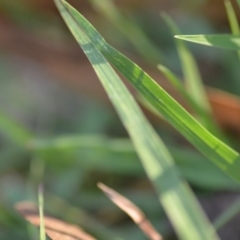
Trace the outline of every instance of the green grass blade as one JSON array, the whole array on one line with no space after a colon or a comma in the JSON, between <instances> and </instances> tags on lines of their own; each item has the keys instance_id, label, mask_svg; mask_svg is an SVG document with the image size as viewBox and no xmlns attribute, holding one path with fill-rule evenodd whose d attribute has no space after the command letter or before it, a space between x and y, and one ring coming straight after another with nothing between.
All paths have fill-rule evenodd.
<instances>
[{"instance_id":1,"label":"green grass blade","mask_svg":"<svg viewBox=\"0 0 240 240\"><path fill-rule=\"evenodd\" d=\"M204 124L207 128L208 126L207 122L212 122L212 115L211 111L206 94L198 67L196 61L184 42L178 39L176 39L176 45L179 57L181 61L182 68L186 85L187 91L198 105L204 110L204 115L203 112L199 112L202 119L206 124ZM171 18L167 14L163 13L162 16L174 35L181 35L181 31L180 30Z\"/></svg>"},{"instance_id":2,"label":"green grass blade","mask_svg":"<svg viewBox=\"0 0 240 240\"><path fill-rule=\"evenodd\" d=\"M188 103L192 108L194 110L201 116L202 115L205 113L204 109L199 106L198 104L187 91L181 82L181 81L171 70L166 67L162 65L158 65L158 69L162 72L167 79L175 88L178 92L179 93L185 98Z\"/></svg>"},{"instance_id":3,"label":"green grass blade","mask_svg":"<svg viewBox=\"0 0 240 240\"><path fill-rule=\"evenodd\" d=\"M226 2L224 2L227 13L228 18L232 33L235 35L239 35L240 34L240 30L237 17L233 7L231 1L227 0L224 1Z\"/></svg>"},{"instance_id":4,"label":"green grass blade","mask_svg":"<svg viewBox=\"0 0 240 240\"><path fill-rule=\"evenodd\" d=\"M63 7L60 1L55 0L56 3L63 17L74 36L91 62L95 71L103 85L129 134L138 153L143 165L157 192L160 200L172 223L181 239L187 240L194 239L198 240L214 239L218 239L211 225L207 220L199 207L195 198L188 186L181 178L170 154L142 113L139 107L125 86L101 53L98 49L105 46L102 44L100 35L94 35L94 41L90 41L87 29L91 32L92 26L78 12L65 2ZM76 22L73 16L78 18L78 25Z\"/></svg>"},{"instance_id":5,"label":"green grass blade","mask_svg":"<svg viewBox=\"0 0 240 240\"><path fill-rule=\"evenodd\" d=\"M183 86L180 90L180 81L177 88L180 92L189 102L192 106L195 111L198 115L198 118L207 129L221 139L225 139L224 135L222 134L215 121L213 117L210 105L204 88L203 81L196 62L193 55L189 50L184 42L176 38L176 43L178 54L180 58L183 71L184 75L184 79L186 84L186 91L191 98L191 100L184 92ZM162 16L174 35L180 35L181 31L174 22L167 14L163 13ZM177 87L176 80L174 86ZM167 75L169 76L169 70Z\"/></svg>"},{"instance_id":6,"label":"green grass blade","mask_svg":"<svg viewBox=\"0 0 240 240\"><path fill-rule=\"evenodd\" d=\"M240 35L236 35L236 36L228 34L219 34L217 35L176 35L175 37L179 39L185 40L191 42L200 44L208 46L216 47L229 50L234 50L239 51L240 49Z\"/></svg>"},{"instance_id":7,"label":"green grass blade","mask_svg":"<svg viewBox=\"0 0 240 240\"><path fill-rule=\"evenodd\" d=\"M113 0L89 0L97 11L99 12L111 22L128 40L142 56L145 59L154 64L158 63L161 59L162 54L159 49L155 46L147 36L142 30L142 29L133 22L129 20L118 10L113 2Z\"/></svg>"},{"instance_id":8,"label":"green grass blade","mask_svg":"<svg viewBox=\"0 0 240 240\"><path fill-rule=\"evenodd\" d=\"M30 150L46 150L50 149L57 150L61 150L79 148L88 148L98 150L96 149L103 150L112 151L120 153L123 152L133 152L134 150L133 146L132 146L130 141L125 139L110 139L103 135L63 135L65 136L54 137L56 138L44 139L34 139L30 141L27 145Z\"/></svg>"},{"instance_id":9,"label":"green grass blade","mask_svg":"<svg viewBox=\"0 0 240 240\"><path fill-rule=\"evenodd\" d=\"M24 126L22 126L9 118L1 111L0 112L0 132L4 134L5 136L18 145L22 145L24 144L31 139L32 135Z\"/></svg>"},{"instance_id":10,"label":"green grass blade","mask_svg":"<svg viewBox=\"0 0 240 240\"><path fill-rule=\"evenodd\" d=\"M44 205L43 190L43 186L41 185L40 184L38 193L39 209L40 225L40 240L46 240L45 226L44 223Z\"/></svg>"},{"instance_id":11,"label":"green grass blade","mask_svg":"<svg viewBox=\"0 0 240 240\"><path fill-rule=\"evenodd\" d=\"M217 230L218 230L228 223L231 220L236 216L239 214L240 210L240 199L239 197L236 201L221 214L220 215L214 222L214 225Z\"/></svg>"},{"instance_id":12,"label":"green grass blade","mask_svg":"<svg viewBox=\"0 0 240 240\"><path fill-rule=\"evenodd\" d=\"M225 6L228 18L228 19L231 29L233 35L240 35L240 30L238 20L236 14L232 5L231 1L227 0L225 0ZM240 51L238 51L238 56L240 61Z\"/></svg>"},{"instance_id":13,"label":"green grass blade","mask_svg":"<svg viewBox=\"0 0 240 240\"><path fill-rule=\"evenodd\" d=\"M240 0L237 0L237 2L240 8Z\"/></svg>"},{"instance_id":14,"label":"green grass blade","mask_svg":"<svg viewBox=\"0 0 240 240\"><path fill-rule=\"evenodd\" d=\"M198 149L228 175L240 183L240 177L239 173L240 165L240 157L238 153L229 147L210 133L203 127L189 114L147 74L138 66L129 59L107 44L95 28L74 9L67 5L66 5L74 18L91 40L94 45L116 69L120 71L132 84L161 114L166 120L170 123Z\"/></svg>"},{"instance_id":15,"label":"green grass blade","mask_svg":"<svg viewBox=\"0 0 240 240\"><path fill-rule=\"evenodd\" d=\"M108 139L107 137L99 135L88 135L84 136L63 136L50 139L38 139L34 140L29 144L30 150L35 151L53 150L61 152L68 149L77 150L79 159L86 159L85 152L91 152L87 160L80 164L81 168L89 170L94 168L105 172L111 172L115 174L138 176L143 174L143 169L137 161L138 159L135 153L135 150L130 140L126 139ZM169 150L181 172L182 175L194 186L205 189L214 190L235 190L240 188L235 182L223 173L210 162L202 156L188 149L180 149L172 147ZM202 176L199 172L204 172L204 179ZM34 174L35 177L40 174ZM100 161L102 165L98 165ZM36 167L39 171L39 166Z\"/></svg>"}]
</instances>

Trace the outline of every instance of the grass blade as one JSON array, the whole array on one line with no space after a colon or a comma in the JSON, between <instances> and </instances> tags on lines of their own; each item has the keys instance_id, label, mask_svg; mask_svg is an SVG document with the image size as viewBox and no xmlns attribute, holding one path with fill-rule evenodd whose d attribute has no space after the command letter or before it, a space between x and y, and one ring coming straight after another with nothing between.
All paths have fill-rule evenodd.
<instances>
[{"instance_id":1,"label":"grass blade","mask_svg":"<svg viewBox=\"0 0 240 240\"><path fill-rule=\"evenodd\" d=\"M220 215L214 222L214 225L217 230L218 230L228 223L231 220L240 213L240 198L238 198L233 204L221 214Z\"/></svg>"},{"instance_id":2,"label":"grass blade","mask_svg":"<svg viewBox=\"0 0 240 240\"><path fill-rule=\"evenodd\" d=\"M96 9L113 24L129 41L142 56L145 59L154 64L158 63L161 58L162 54L159 49L155 46L142 30L142 29L138 27L135 23L127 19L116 7L112 0L89 0L95 8Z\"/></svg>"},{"instance_id":3,"label":"grass blade","mask_svg":"<svg viewBox=\"0 0 240 240\"><path fill-rule=\"evenodd\" d=\"M200 44L208 46L216 47L229 50L234 50L239 51L240 49L240 35L235 36L230 34L220 34L216 35L176 35L175 37L179 39L185 40L191 42Z\"/></svg>"},{"instance_id":4,"label":"grass blade","mask_svg":"<svg viewBox=\"0 0 240 240\"><path fill-rule=\"evenodd\" d=\"M240 34L240 30L237 17L233 7L231 1L227 0L224 1L226 2L224 2L227 13L228 18L232 33L235 35L239 35Z\"/></svg>"},{"instance_id":5,"label":"grass blade","mask_svg":"<svg viewBox=\"0 0 240 240\"><path fill-rule=\"evenodd\" d=\"M240 0L237 0L237 2L240 8Z\"/></svg>"},{"instance_id":6,"label":"grass blade","mask_svg":"<svg viewBox=\"0 0 240 240\"><path fill-rule=\"evenodd\" d=\"M44 219L44 205L43 190L43 186L41 185L39 185L38 198L39 205L39 209L40 225L40 240L46 240L45 228Z\"/></svg>"},{"instance_id":7,"label":"grass blade","mask_svg":"<svg viewBox=\"0 0 240 240\"><path fill-rule=\"evenodd\" d=\"M236 14L232 5L230 1L229 0L225 0L225 6L227 13L228 19L231 29L233 35L240 35L240 30L238 20ZM240 61L240 51L238 51L238 56Z\"/></svg>"},{"instance_id":8,"label":"grass blade","mask_svg":"<svg viewBox=\"0 0 240 240\"><path fill-rule=\"evenodd\" d=\"M184 92L184 87L180 88L179 84L181 84L180 80L177 88L192 106L195 111L198 115L199 119L206 128L215 135L221 139L226 139L218 127L213 117L212 112L203 83L198 67L193 55L189 50L184 42L176 38L176 43L178 54L180 58L183 71L184 75L184 79L186 84L186 93L192 98L190 99ZM179 35L181 34L180 30L171 18L167 14L163 13L162 16L174 35ZM169 71L165 75L169 75ZM176 80L174 85L176 86ZM166 73L166 68L165 71Z\"/></svg>"},{"instance_id":9,"label":"grass blade","mask_svg":"<svg viewBox=\"0 0 240 240\"><path fill-rule=\"evenodd\" d=\"M91 169L96 168L101 171L124 175L134 175L138 176L143 174L143 170L137 161L136 152L130 140L128 139L110 139L104 136L98 135L84 135L82 136L63 136L50 139L36 139L31 141L28 145L32 151L45 151L47 150L62 151L70 149L78 151L78 158L82 159L86 158L85 153L80 150L87 150L92 153L88 158L81 166L82 168ZM236 190L240 188L237 183L223 173L204 157L188 149L171 147L169 150L181 172L182 175L194 186L205 189L214 190ZM198 172L204 172L204 179ZM40 166L36 166L38 171ZM102 164L99 165L100 160Z\"/></svg>"},{"instance_id":10,"label":"grass blade","mask_svg":"<svg viewBox=\"0 0 240 240\"><path fill-rule=\"evenodd\" d=\"M92 235L97 237L102 240L108 239L117 240L125 240L121 237L117 236L116 232L113 231L105 226L104 227L104 223L93 218L87 213L83 210L78 207L72 205L65 200L53 194L48 192L45 197L46 199L46 208L49 213L49 214L53 214L57 217L62 219L66 222L71 222L75 224L80 226Z\"/></svg>"},{"instance_id":11,"label":"grass blade","mask_svg":"<svg viewBox=\"0 0 240 240\"><path fill-rule=\"evenodd\" d=\"M104 150L121 153L122 152L132 152L135 150L134 149L131 143L132 142L127 139L111 139L103 135L65 135L57 137L42 139L34 139L28 142L27 147L31 150L49 150L47 149L56 150L61 150L79 148L77 149L85 148Z\"/></svg>"},{"instance_id":12,"label":"grass blade","mask_svg":"<svg viewBox=\"0 0 240 240\"><path fill-rule=\"evenodd\" d=\"M158 65L158 69L162 72L167 79L186 100L189 104L200 116L204 114L205 112L192 97L187 91L184 87L180 80L171 70L166 67L162 65Z\"/></svg>"},{"instance_id":13,"label":"grass blade","mask_svg":"<svg viewBox=\"0 0 240 240\"><path fill-rule=\"evenodd\" d=\"M92 237L92 236L85 232L80 228L74 225L69 224L47 215L44 216L45 225L45 229L48 236L53 240L80 240L78 239L87 240L96 240L96 238ZM39 227L41 223L40 224L40 220L39 213L37 207L34 203L30 202L20 202L15 205L15 208L23 217L25 219L33 225Z\"/></svg>"},{"instance_id":14,"label":"grass blade","mask_svg":"<svg viewBox=\"0 0 240 240\"><path fill-rule=\"evenodd\" d=\"M182 180L170 154L142 113L139 107L125 86L101 53L98 49L104 47L101 36L97 35L90 39L89 31L92 32L92 26L73 8L65 2L62 3L56 0L56 3L63 17L74 36L91 62L95 71L103 85L120 117L129 134L138 153L144 167L156 190L159 198L172 223L181 239L187 240L194 239L199 240L214 239L218 239L211 225L205 217L187 184Z\"/></svg>"},{"instance_id":15,"label":"grass blade","mask_svg":"<svg viewBox=\"0 0 240 240\"><path fill-rule=\"evenodd\" d=\"M1 111L0 112L0 131L7 137L16 144L21 146L31 139L32 135L29 131L22 126L15 122L9 118Z\"/></svg>"},{"instance_id":16,"label":"grass blade","mask_svg":"<svg viewBox=\"0 0 240 240\"><path fill-rule=\"evenodd\" d=\"M78 24L75 28L85 32L82 34L87 34L95 48L104 55L108 61L128 79L133 85L161 114L166 120L170 123L200 151L228 175L240 183L240 177L239 173L240 165L240 157L238 153L229 147L210 133L202 126L189 114L147 74L137 65L106 43L102 37L90 23L72 7L66 4L66 6ZM131 118L137 114L132 111L132 115ZM115 95L111 96L115 102ZM134 122L132 126L135 126Z\"/></svg>"},{"instance_id":17,"label":"grass blade","mask_svg":"<svg viewBox=\"0 0 240 240\"><path fill-rule=\"evenodd\" d=\"M192 98L200 107L203 111L197 111L205 124L204 124L208 129L208 125L213 125L212 115L211 111L206 94L198 67L196 61L184 42L178 39L176 39L176 45L179 57L181 61L182 69L184 74L184 78L186 85L187 91ZM163 13L162 16L174 35L181 35L180 29L177 26L171 18L167 14ZM211 124L208 124L208 122L211 122Z\"/></svg>"}]
</instances>

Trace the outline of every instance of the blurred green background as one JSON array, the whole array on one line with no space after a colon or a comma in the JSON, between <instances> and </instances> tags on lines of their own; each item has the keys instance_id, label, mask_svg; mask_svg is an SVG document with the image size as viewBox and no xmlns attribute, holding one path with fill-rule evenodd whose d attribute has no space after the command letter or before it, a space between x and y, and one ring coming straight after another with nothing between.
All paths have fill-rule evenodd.
<instances>
[{"instance_id":1,"label":"blurred green background","mask_svg":"<svg viewBox=\"0 0 240 240\"><path fill-rule=\"evenodd\" d=\"M110 202L96 186L97 182L103 182L129 198L142 209L160 232L168 239L175 239L172 229L163 212L141 166L125 131L88 62L61 19L53 2L48 0L7 0L0 0L0 154L0 239L38 239L38 234L32 231L13 209L14 204L22 200L36 200L38 184L43 181L45 188L45 204L47 211L64 220L78 224L100 239L138 239L146 238L126 215ZM118 26L98 11L92 1L75 0L69 2L88 18L106 39L110 43L139 64L161 84L166 85L166 81L156 67L156 63L164 63L181 77L181 69L172 34L160 16L160 12L166 12L174 19L184 34L209 34L230 32L223 1L215 0L147 1L125 0L113 2L119 12L128 20L138 26L141 32L154 49L152 59L145 59L140 52L149 51L148 46L141 45L139 50L130 42L135 33L124 34L124 24ZM236 198L239 189L237 185L216 169L198 153L177 133L146 110L148 116L172 153L183 174L193 187L212 221ZM239 67L236 53L189 44L189 46L197 60L205 84L238 95L240 94ZM236 239L240 237L236 219L220 230L221 239ZM239 150L237 130L233 129L234 133L234 147Z\"/></svg>"}]
</instances>

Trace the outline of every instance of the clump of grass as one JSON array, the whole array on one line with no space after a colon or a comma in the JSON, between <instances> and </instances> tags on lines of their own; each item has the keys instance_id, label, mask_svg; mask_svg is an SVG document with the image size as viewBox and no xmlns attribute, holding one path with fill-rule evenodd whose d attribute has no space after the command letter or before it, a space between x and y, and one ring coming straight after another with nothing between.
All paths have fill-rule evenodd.
<instances>
[{"instance_id":1,"label":"clump of grass","mask_svg":"<svg viewBox=\"0 0 240 240\"><path fill-rule=\"evenodd\" d=\"M178 48L184 70L184 74L190 89L189 93L184 87L176 76L166 67L159 65L160 70L167 76L176 88L187 100L205 121L207 129L188 113L151 78L138 66L107 43L92 25L75 9L64 1L54 0L64 20L91 63L128 133L132 143L127 140L109 140L101 136L70 136L47 140L39 138L24 128L6 118L4 114L0 113L0 128L14 143L42 161L41 157L44 151L60 152L66 150L84 148L119 154L126 153L137 154L146 173L155 189L158 199L168 216L179 238L186 240L210 240L219 239L216 230L205 215L190 187L183 177L204 187L215 188L231 187L235 189L239 188L240 155L219 139L218 135L214 135L207 130L214 125L205 94L204 87L193 56L182 42L178 40ZM150 106L175 128L210 161L204 163L184 161L179 157L180 153L166 146L143 114L135 100L116 73L111 65L121 72L144 98ZM46 240L45 232L53 239L68 237L74 235L73 238L90 239L95 239L81 229L43 214L43 192L40 187L39 194L39 213L36 206L31 203L20 203L16 207L23 217L34 225L40 226L40 240ZM194 36L178 35L176 38L207 45L225 48L240 51L240 39L237 34L238 26L230 2L226 1L226 6L233 33L228 35L212 36L202 35ZM99 187L119 206L128 213L150 239L162 239L161 234L156 231L139 208L113 190L100 183ZM234 216L233 211L239 211L238 201L215 221L215 227L219 228ZM120 166L116 164L111 170L117 172L124 169L125 174L132 166L136 172L140 172L139 165L120 162ZM106 2L115 14L107 16L117 25L123 21L128 24L110 2ZM205 180L206 169L209 170L209 175L217 177L216 185L208 183L211 179ZM108 169L108 161L98 158L94 165L106 164L103 169ZM137 44L134 38L130 39L141 51L143 56L147 56ZM179 33L173 23L167 18L174 32ZM104 235L114 239L120 239L112 233ZM224 178L223 174L226 174L237 182ZM97 2L92 2L102 10L102 5ZM93 163L85 164L86 169L91 168ZM194 166L190 171L183 166ZM65 236L61 231L63 227L66 231ZM137 29L135 25L131 25L131 29ZM213 133L218 134L217 127ZM119 28L126 34L124 28ZM215 165L209 165L212 161ZM140 37L142 32L138 31ZM154 54L154 59L158 58ZM183 155L184 160L187 155Z\"/></svg>"}]
</instances>

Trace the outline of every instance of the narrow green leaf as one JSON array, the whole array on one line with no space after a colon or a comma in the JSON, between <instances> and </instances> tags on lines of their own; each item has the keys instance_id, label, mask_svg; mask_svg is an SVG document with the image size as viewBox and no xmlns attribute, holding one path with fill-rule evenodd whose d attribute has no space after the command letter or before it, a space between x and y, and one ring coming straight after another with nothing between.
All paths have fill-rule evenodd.
<instances>
[{"instance_id":1,"label":"narrow green leaf","mask_svg":"<svg viewBox=\"0 0 240 240\"><path fill-rule=\"evenodd\" d=\"M189 114L147 74L137 65L106 43L102 37L90 23L72 7L66 5L67 7L78 24L76 27L83 29L85 34L90 38L97 50L99 50L114 67L122 73L133 85L161 114L166 120L170 123L198 149L208 158L216 164L220 168L231 177L240 183L240 177L239 173L240 167L240 157L238 153L229 147L210 133L202 126ZM115 95L112 99L115 100ZM136 114L132 113L134 117Z\"/></svg>"},{"instance_id":2,"label":"narrow green leaf","mask_svg":"<svg viewBox=\"0 0 240 240\"><path fill-rule=\"evenodd\" d=\"M228 19L231 29L233 35L240 35L240 30L238 20L235 12L233 7L231 3L231 1L227 0L225 0L225 6L227 13ZM240 60L240 51L238 51L238 56Z\"/></svg>"},{"instance_id":3,"label":"narrow green leaf","mask_svg":"<svg viewBox=\"0 0 240 240\"><path fill-rule=\"evenodd\" d=\"M187 91L184 87L180 80L171 70L166 67L162 65L158 65L158 69L162 72L169 81L182 96L186 99L189 104L195 111L199 113L200 116L204 114L205 113L204 109L201 108Z\"/></svg>"},{"instance_id":4,"label":"narrow green leaf","mask_svg":"<svg viewBox=\"0 0 240 240\"><path fill-rule=\"evenodd\" d=\"M231 29L231 30L234 35L238 35L240 34L240 30L237 17L233 7L231 1L227 0L224 1L226 2L224 2L228 17L229 22Z\"/></svg>"},{"instance_id":5,"label":"narrow green leaf","mask_svg":"<svg viewBox=\"0 0 240 240\"><path fill-rule=\"evenodd\" d=\"M89 0L95 8L98 11L105 17L107 17L110 22L124 35L135 48L143 57L145 59L154 64L158 63L161 58L162 54L160 51L151 41L138 25L131 21L118 10L113 2L113 0Z\"/></svg>"},{"instance_id":6,"label":"narrow green leaf","mask_svg":"<svg viewBox=\"0 0 240 240\"><path fill-rule=\"evenodd\" d=\"M236 36L228 34L221 34L223 35L217 34L219 35L176 35L175 37L179 39L185 40L191 42L209 46L216 47L224 49L240 51L240 35L236 35Z\"/></svg>"},{"instance_id":7,"label":"narrow green leaf","mask_svg":"<svg viewBox=\"0 0 240 240\"><path fill-rule=\"evenodd\" d=\"M212 113L204 87L202 78L200 73L196 62L193 55L189 50L184 42L176 38L176 45L179 57L180 57L182 68L184 75L184 79L186 87L186 91L192 100L189 99L186 94L183 94L183 87L180 92L188 100L190 100L190 103L197 114L198 120L211 132L220 138L224 139L223 135L217 125L213 117ZM162 16L174 35L180 35L181 31L170 17L166 14L162 12ZM180 91L179 87L180 82L179 81L178 88ZM176 81L175 84L176 87Z\"/></svg>"},{"instance_id":8,"label":"narrow green leaf","mask_svg":"<svg viewBox=\"0 0 240 240\"><path fill-rule=\"evenodd\" d=\"M27 145L29 149L34 150L44 150L48 149L61 150L76 148L87 148L105 150L117 152L133 152L134 150L132 145L130 141L125 139L110 139L103 135L64 135L66 136L62 136L48 139L34 139L30 141L29 141Z\"/></svg>"},{"instance_id":9,"label":"narrow green leaf","mask_svg":"<svg viewBox=\"0 0 240 240\"><path fill-rule=\"evenodd\" d=\"M214 225L217 230L218 230L228 223L231 220L236 216L239 214L240 210L240 198L238 198L235 202L222 213L220 214L214 222Z\"/></svg>"},{"instance_id":10,"label":"narrow green leaf","mask_svg":"<svg viewBox=\"0 0 240 240\"><path fill-rule=\"evenodd\" d=\"M204 120L210 121L211 117L211 112L207 97L204 88L203 83L196 61L184 42L179 40L180 39L176 39L176 45L179 57L180 57L182 68L184 75L184 79L186 83L187 92L189 92L189 94L199 106L203 109L205 113L204 115L200 115L203 119ZM163 13L162 16L174 35L180 35L181 33L180 29L177 26L171 18L167 14Z\"/></svg>"},{"instance_id":11,"label":"narrow green leaf","mask_svg":"<svg viewBox=\"0 0 240 240\"><path fill-rule=\"evenodd\" d=\"M91 169L96 168L101 171L108 171L116 174L133 175L140 176L144 171L137 161L138 159L135 154L135 150L130 140L126 139L110 139L104 136L98 135L87 135L83 136L63 136L50 139L36 139L31 141L28 145L31 150L35 151L42 150L40 151L48 150L61 151L69 149L78 149L79 159L86 159L85 152L80 150L87 150L87 161L84 161L80 166L84 169ZM194 186L205 189L216 190L235 190L240 188L235 182L219 170L210 162L201 155L187 149L180 149L172 147L169 150L181 172L182 175ZM199 172L204 172L204 179ZM100 161L102 165L98 165ZM37 169L40 169L38 165Z\"/></svg>"},{"instance_id":12,"label":"narrow green leaf","mask_svg":"<svg viewBox=\"0 0 240 240\"><path fill-rule=\"evenodd\" d=\"M63 17L74 36L91 62L95 71L103 85L129 134L138 153L143 165L157 192L160 200L176 230L181 239L187 240L194 239L198 240L214 239L218 239L214 232L214 230L203 214L193 194L187 184L181 178L170 154L142 113L139 107L121 80L98 49L104 47L101 36L92 32L93 28L87 20L82 17L77 11L65 2L63 7L60 1L55 1ZM77 20L77 24L74 18ZM91 39L88 37L94 37Z\"/></svg>"},{"instance_id":13,"label":"narrow green leaf","mask_svg":"<svg viewBox=\"0 0 240 240\"><path fill-rule=\"evenodd\" d=\"M0 132L4 134L5 136L18 145L22 145L24 144L31 139L32 135L24 126L22 126L14 121L8 117L1 111L0 112Z\"/></svg>"},{"instance_id":14,"label":"narrow green leaf","mask_svg":"<svg viewBox=\"0 0 240 240\"><path fill-rule=\"evenodd\" d=\"M240 8L240 0L237 0L237 2Z\"/></svg>"},{"instance_id":15,"label":"narrow green leaf","mask_svg":"<svg viewBox=\"0 0 240 240\"><path fill-rule=\"evenodd\" d=\"M41 184L39 187L38 196L39 206L39 210L40 226L40 240L46 240L45 226L44 223L44 204L43 191L43 187Z\"/></svg>"}]
</instances>

